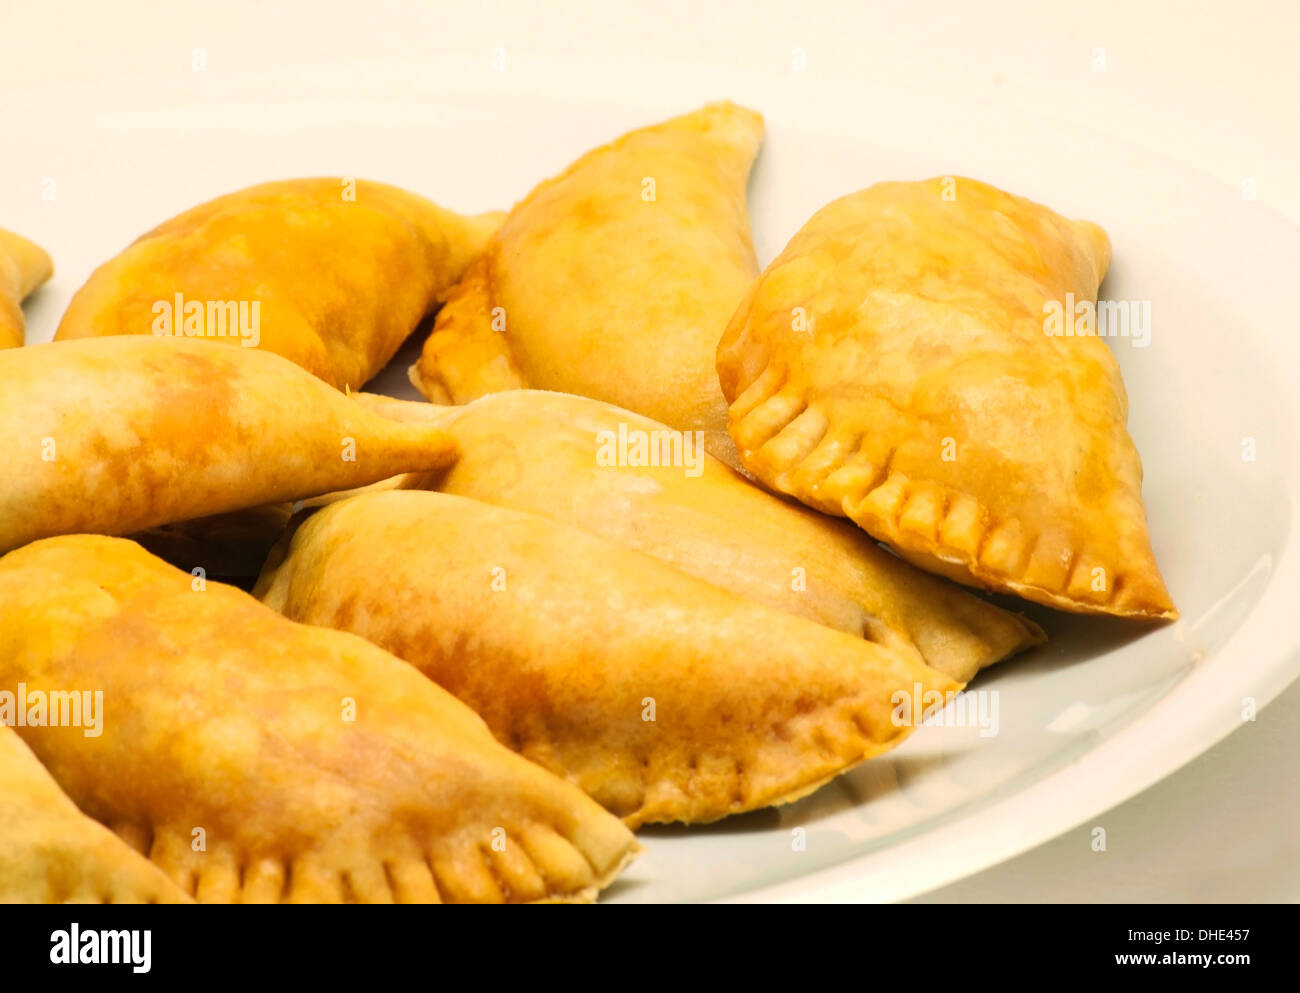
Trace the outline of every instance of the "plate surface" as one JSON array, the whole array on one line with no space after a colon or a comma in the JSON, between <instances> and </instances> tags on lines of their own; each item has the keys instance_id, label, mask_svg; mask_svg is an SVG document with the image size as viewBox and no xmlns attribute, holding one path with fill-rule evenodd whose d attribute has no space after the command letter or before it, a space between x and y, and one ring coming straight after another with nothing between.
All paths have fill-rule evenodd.
<instances>
[{"instance_id":1,"label":"plate surface","mask_svg":"<svg viewBox=\"0 0 1300 993\"><path fill-rule=\"evenodd\" d=\"M1293 384L1300 354L1288 290L1300 268L1300 232L1234 190L1191 170L1077 127L856 84L848 99L834 81L620 62L618 90L591 86L599 61L545 65L546 95L468 59L347 64L194 79L134 77L6 93L0 107L34 158L5 190L3 224L41 242L55 257L58 275L28 306L30 340L48 340L67 301L95 265L168 216L211 196L262 180L300 175L359 175L406 186L448 206L473 211L507 205L587 149L629 129L726 95L764 112L770 128L750 192L759 261L766 263L819 205L877 180L972 175L1106 227L1116 253L1103 298L1151 303L1150 345L1112 338L1130 397L1130 428L1143 458L1152 540L1182 620L1159 628L1065 615L1009 601L1045 626L1048 646L983 674L970 688L996 697L996 735L974 726L934 726L799 803L694 829L654 828L642 832L649 852L606 895L612 901L733 899L884 900L905 898L1015 855L1119 803L1213 745L1300 673L1300 556L1294 524L1300 487L1300 402ZM413 397L403 372L419 343L411 343L375 384L385 392ZM619 104L593 102L591 93L618 91Z\"/></svg>"}]
</instances>

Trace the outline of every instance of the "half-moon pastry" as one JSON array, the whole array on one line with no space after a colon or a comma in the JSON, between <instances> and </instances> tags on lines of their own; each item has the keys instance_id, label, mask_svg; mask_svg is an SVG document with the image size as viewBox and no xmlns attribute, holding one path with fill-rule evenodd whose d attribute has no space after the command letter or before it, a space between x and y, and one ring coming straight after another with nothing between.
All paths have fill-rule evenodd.
<instances>
[{"instance_id":1,"label":"half-moon pastry","mask_svg":"<svg viewBox=\"0 0 1300 993\"><path fill-rule=\"evenodd\" d=\"M713 355L726 323L757 275L746 207L746 181L763 133L760 115L730 103L718 103L627 135L582 157L563 173L542 183L516 207L448 299L411 375L414 385L435 402L460 404L498 390L531 387L582 394L632 409L681 430L702 431L709 451L734 461Z\"/></svg>"},{"instance_id":2,"label":"half-moon pastry","mask_svg":"<svg viewBox=\"0 0 1300 993\"><path fill-rule=\"evenodd\" d=\"M498 739L540 765L569 779L632 827L651 822L700 822L800 798L847 769L903 740L917 721L959 685L919 659L740 597L634 550L534 515L435 492L393 491L362 495L330 505L309 517L274 550L254 593L291 619L353 632L405 659L480 713Z\"/></svg>"},{"instance_id":3,"label":"half-moon pastry","mask_svg":"<svg viewBox=\"0 0 1300 993\"><path fill-rule=\"evenodd\" d=\"M446 407L354 393L354 398L389 418L443 424L462 454L448 469L406 477L403 487L435 489L537 514L638 549L688 573L749 598L904 652L918 652L925 663L967 683L980 668L1045 640L1034 622L988 604L957 586L919 570L886 551L856 527L761 490L662 424L599 401L558 393L522 390L488 395L463 407Z\"/></svg>"},{"instance_id":4,"label":"half-moon pastry","mask_svg":"<svg viewBox=\"0 0 1300 993\"><path fill-rule=\"evenodd\" d=\"M21 306L22 301L53 275L53 263L47 253L37 245L14 233L0 228L0 348L18 347L24 343L25 324Z\"/></svg>"},{"instance_id":5,"label":"half-moon pastry","mask_svg":"<svg viewBox=\"0 0 1300 993\"><path fill-rule=\"evenodd\" d=\"M922 567L965 583L1012 593L1059 609L1140 617L1178 616L1154 561L1141 496L1141 465L1126 428L1127 399L1115 358L1097 334L1063 333L1062 309L1088 314L1110 261L1110 244L1102 229L972 180L949 178L907 183L882 183L838 200L817 212L766 271L729 326L718 350L718 369L730 409L730 429L746 468L769 486L830 514L845 515Z\"/></svg>"},{"instance_id":6,"label":"half-moon pastry","mask_svg":"<svg viewBox=\"0 0 1300 993\"><path fill-rule=\"evenodd\" d=\"M591 900L638 849L631 832L575 788L502 747L475 714L399 659L352 635L292 623L236 589L211 582L202 586L125 539L78 535L40 541L0 558L0 686L24 681L27 694L88 687L103 690L104 721L98 738L31 723L18 731L76 805L143 851L183 890L203 902L516 902Z\"/></svg>"},{"instance_id":7,"label":"half-moon pastry","mask_svg":"<svg viewBox=\"0 0 1300 993\"><path fill-rule=\"evenodd\" d=\"M213 347L190 339L116 336L99 339L58 342L0 351L0 436L6 441L0 487L0 552L54 534L85 532L124 534L170 523L367 484L402 472L438 468L455 458L454 442L438 427L399 423L377 416L283 358L265 351Z\"/></svg>"},{"instance_id":8,"label":"half-moon pastry","mask_svg":"<svg viewBox=\"0 0 1300 993\"><path fill-rule=\"evenodd\" d=\"M72 300L55 336L59 339L125 334L177 335L264 349L283 355L335 387L358 388L384 366L425 315L435 309L502 220L503 213L462 216L405 190L364 180L318 178L271 182L228 194L191 209L158 226L96 270Z\"/></svg>"},{"instance_id":9,"label":"half-moon pastry","mask_svg":"<svg viewBox=\"0 0 1300 993\"><path fill-rule=\"evenodd\" d=\"M156 867L104 827L80 812L12 729L0 719L0 903L163 903L188 902L188 898ZM82 735L82 729L65 729L64 733Z\"/></svg>"}]
</instances>

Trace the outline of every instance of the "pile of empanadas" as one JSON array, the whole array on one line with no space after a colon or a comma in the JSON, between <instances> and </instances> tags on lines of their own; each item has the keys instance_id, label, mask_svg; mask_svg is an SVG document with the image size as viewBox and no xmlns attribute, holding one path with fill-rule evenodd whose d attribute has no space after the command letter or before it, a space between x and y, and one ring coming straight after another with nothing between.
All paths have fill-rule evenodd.
<instances>
[{"instance_id":1,"label":"pile of empanadas","mask_svg":"<svg viewBox=\"0 0 1300 993\"><path fill-rule=\"evenodd\" d=\"M652 822L703 822L796 799L899 742L985 667L1045 641L1041 627L956 585L1008 593L1058 609L1150 619L1177 616L1151 553L1119 368L1101 340L1045 333L1044 307L1067 298L1094 301L1111 253L1103 230L969 179L882 183L830 203L761 274L750 240L745 185L763 133L760 115L725 102L625 135L536 187L507 214L459 215L402 189L344 178L274 182L221 197L161 224L95 271L64 313L53 343L24 346L21 301L52 274L49 256L27 240L0 230L0 479L0 901L513 902L592 900L640 851L633 829ZM409 378L430 403L362 392L429 315L437 315Z\"/></svg>"}]
</instances>

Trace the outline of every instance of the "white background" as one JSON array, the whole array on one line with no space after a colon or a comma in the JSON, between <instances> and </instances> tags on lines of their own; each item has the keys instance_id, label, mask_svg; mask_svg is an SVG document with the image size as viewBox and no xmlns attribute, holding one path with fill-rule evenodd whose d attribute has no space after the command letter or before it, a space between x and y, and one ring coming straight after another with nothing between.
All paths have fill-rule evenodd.
<instances>
[{"instance_id":1,"label":"white background","mask_svg":"<svg viewBox=\"0 0 1300 993\"><path fill-rule=\"evenodd\" d=\"M1235 187L1253 179L1258 200L1300 225L1300 4L1289 0L1237 0L1231 3L1159 2L795 2L773 3L663 0L627 5L608 2L411 4L379 0L360 2L178 4L125 0L108 3L7 0L0 34L0 92L38 84L74 84L92 96L97 78L175 70L181 87L198 47L214 74L238 74L241 69L444 55L479 57L486 68L495 48L504 50L519 87L546 92L545 66L570 55L608 60L610 97L632 82L619 67L706 63L719 70L788 72L795 49L802 50L808 74L889 86L1083 124L1191 165ZM1300 900L1300 687L1298 683L1231 737L1168 779L1094 821L1107 830L1108 851L1091 851L1091 823L998 866L921 898L940 901L1045 900ZM19 179L23 145L0 124L0 212ZM1104 49L1105 69L1097 72L1098 49Z\"/></svg>"}]
</instances>

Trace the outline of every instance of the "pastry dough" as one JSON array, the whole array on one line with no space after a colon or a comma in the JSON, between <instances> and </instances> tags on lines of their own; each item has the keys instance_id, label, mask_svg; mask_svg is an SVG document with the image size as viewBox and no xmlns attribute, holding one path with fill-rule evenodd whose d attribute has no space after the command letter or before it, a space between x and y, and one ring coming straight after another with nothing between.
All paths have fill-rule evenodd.
<instances>
[{"instance_id":1,"label":"pastry dough","mask_svg":"<svg viewBox=\"0 0 1300 993\"><path fill-rule=\"evenodd\" d=\"M80 535L47 539L6 555L0 563L0 686L25 681L29 692L88 687L102 688L106 711L100 738L88 738L60 727L28 726L19 732L77 805L148 855L183 890L203 902L483 902L592 899L638 849L629 831L575 788L500 746L472 712L406 664L352 635L290 623L236 589L211 582L197 589L192 579L122 539Z\"/></svg>"},{"instance_id":2,"label":"pastry dough","mask_svg":"<svg viewBox=\"0 0 1300 993\"><path fill-rule=\"evenodd\" d=\"M706 454L673 447L675 439L664 425L602 402L564 394L525 390L488 395L464 407L449 408L357 393L353 396L376 412L392 418L443 424L463 454L451 467L426 474L412 474L401 486L437 489L544 516L645 552L679 569L754 600L872 640L900 652L918 652L926 663L965 683L981 668L1044 640L1042 630L1031 621L998 608L889 554L855 526L810 510L758 488Z\"/></svg>"},{"instance_id":3,"label":"pastry dough","mask_svg":"<svg viewBox=\"0 0 1300 993\"><path fill-rule=\"evenodd\" d=\"M735 455L726 432L726 411L714 368L714 351L727 321L757 275L746 209L746 180L763 133L759 114L730 103L719 103L627 135L582 157L561 175L543 183L514 208L480 260L473 264L444 307L411 375L413 383L434 402L463 403L490 392L528 386L580 394L616 403L682 430L703 430L708 450L734 462Z\"/></svg>"},{"instance_id":4,"label":"pastry dough","mask_svg":"<svg viewBox=\"0 0 1300 993\"><path fill-rule=\"evenodd\" d=\"M188 902L187 898L161 871L101 825L82 814L61 790L10 726L0 720L0 903L163 903ZM65 733L82 734L74 729Z\"/></svg>"},{"instance_id":5,"label":"pastry dough","mask_svg":"<svg viewBox=\"0 0 1300 993\"><path fill-rule=\"evenodd\" d=\"M0 348L17 347L24 343L25 324L21 306L22 301L53 275L53 264L47 253L37 245L7 230L0 229Z\"/></svg>"},{"instance_id":6,"label":"pastry dough","mask_svg":"<svg viewBox=\"0 0 1300 993\"><path fill-rule=\"evenodd\" d=\"M221 348L190 339L117 336L100 339L51 343L0 352L0 436L5 443L0 480L0 552L54 534L84 532L123 534L156 526L368 483L406 471L434 469L455 458L454 442L436 427L400 424L371 413L281 357L258 350Z\"/></svg>"},{"instance_id":7,"label":"pastry dough","mask_svg":"<svg viewBox=\"0 0 1300 993\"><path fill-rule=\"evenodd\" d=\"M352 631L404 658L479 712L500 741L578 785L631 826L664 821L699 822L799 798L845 770L901 741L910 730L911 705L894 711L905 700L928 706L958 684L915 658L743 598L631 549L533 515L441 493L398 491L361 495L326 507L307 519L274 550L254 593L293 620Z\"/></svg>"},{"instance_id":8,"label":"pastry dough","mask_svg":"<svg viewBox=\"0 0 1300 993\"><path fill-rule=\"evenodd\" d=\"M730 428L746 467L766 484L825 512L846 516L917 564L962 582L1017 594L1065 610L1145 617L1178 616L1153 559L1141 497L1141 465L1125 426L1128 401L1112 351L1096 336L1052 336L1051 309L1093 303L1111 255L1104 231L973 180L951 178L909 183L882 183L834 202L815 215L767 270L733 319L718 350L718 368L730 408Z\"/></svg>"},{"instance_id":9,"label":"pastry dough","mask_svg":"<svg viewBox=\"0 0 1300 993\"><path fill-rule=\"evenodd\" d=\"M74 297L55 336L60 339L122 334L174 333L238 345L250 342L288 358L338 388L357 388L382 368L425 315L435 308L503 219L501 212L466 218L399 188L360 180L321 178L271 182L226 195L180 214L146 234L98 269ZM238 334L234 317L244 307Z\"/></svg>"}]
</instances>

